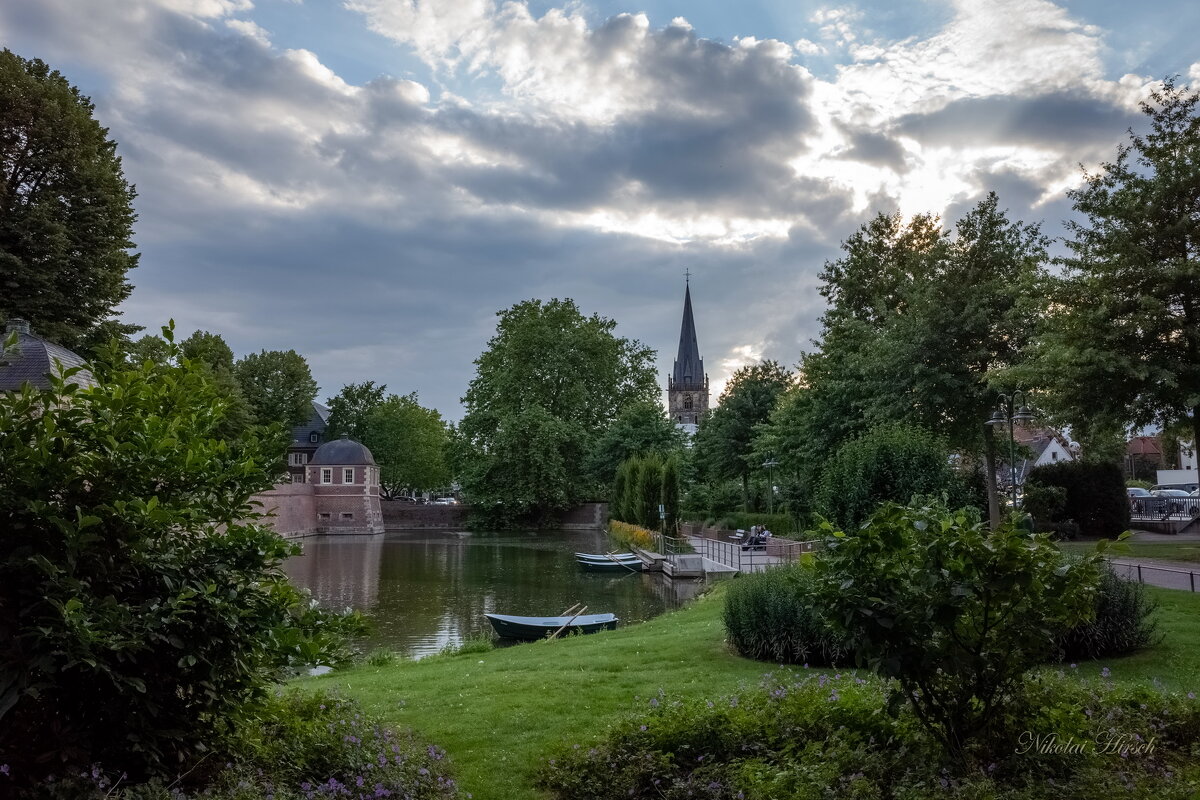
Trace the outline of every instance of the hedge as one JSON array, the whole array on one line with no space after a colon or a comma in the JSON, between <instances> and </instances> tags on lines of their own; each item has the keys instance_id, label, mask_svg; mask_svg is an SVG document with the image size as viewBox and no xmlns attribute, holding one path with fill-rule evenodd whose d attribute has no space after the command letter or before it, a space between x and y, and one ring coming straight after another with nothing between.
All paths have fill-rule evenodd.
<instances>
[{"instance_id":1,"label":"hedge","mask_svg":"<svg viewBox=\"0 0 1200 800\"><path fill-rule=\"evenodd\" d=\"M1065 491L1065 498L1060 510L1056 510L1052 518L1038 520L1039 525L1053 525L1071 520L1077 525L1081 535L1098 538L1115 538L1130 527L1130 508L1123 475L1118 465L1113 463L1062 462L1036 467L1031 470L1026 480L1026 493L1037 492L1037 487L1059 487Z\"/></svg>"}]
</instances>

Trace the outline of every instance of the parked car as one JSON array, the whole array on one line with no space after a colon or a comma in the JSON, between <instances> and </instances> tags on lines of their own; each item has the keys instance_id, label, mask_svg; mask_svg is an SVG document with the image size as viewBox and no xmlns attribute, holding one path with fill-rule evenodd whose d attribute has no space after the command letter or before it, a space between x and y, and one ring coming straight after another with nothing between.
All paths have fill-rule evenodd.
<instances>
[{"instance_id":1,"label":"parked car","mask_svg":"<svg viewBox=\"0 0 1200 800\"><path fill-rule=\"evenodd\" d=\"M1129 498L1142 497L1147 497L1151 496L1151 492L1146 489L1138 487L1127 487L1127 494Z\"/></svg>"},{"instance_id":2,"label":"parked car","mask_svg":"<svg viewBox=\"0 0 1200 800\"><path fill-rule=\"evenodd\" d=\"M437 505L457 505L458 501L454 498L450 497L441 497L443 498L438 498L432 502Z\"/></svg>"}]
</instances>

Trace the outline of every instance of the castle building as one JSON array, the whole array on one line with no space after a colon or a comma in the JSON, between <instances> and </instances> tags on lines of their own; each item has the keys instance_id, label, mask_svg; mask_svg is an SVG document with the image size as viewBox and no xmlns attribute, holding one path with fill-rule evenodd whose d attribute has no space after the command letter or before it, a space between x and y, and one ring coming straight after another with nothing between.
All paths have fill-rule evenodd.
<instances>
[{"instance_id":1,"label":"castle building","mask_svg":"<svg viewBox=\"0 0 1200 800\"><path fill-rule=\"evenodd\" d=\"M339 439L333 439L319 446L307 464L307 482L312 488L316 531L322 533L352 532L383 533L383 523L380 502L380 470L368 448L344 435Z\"/></svg>"},{"instance_id":2,"label":"castle building","mask_svg":"<svg viewBox=\"0 0 1200 800\"><path fill-rule=\"evenodd\" d=\"M23 319L11 318L6 321L4 330L0 337L0 391L19 391L25 382L37 389L48 389L51 385L50 375L61 377L66 369L80 368L67 382L86 388L96 385L92 375L86 370L84 359L75 353L38 336L33 332L29 323Z\"/></svg>"},{"instance_id":3,"label":"castle building","mask_svg":"<svg viewBox=\"0 0 1200 800\"><path fill-rule=\"evenodd\" d=\"M709 384L699 352L691 301L689 281L685 289L683 316L677 356L672 373L668 377L668 408L670 417L689 434L694 434L709 405Z\"/></svg>"}]
</instances>

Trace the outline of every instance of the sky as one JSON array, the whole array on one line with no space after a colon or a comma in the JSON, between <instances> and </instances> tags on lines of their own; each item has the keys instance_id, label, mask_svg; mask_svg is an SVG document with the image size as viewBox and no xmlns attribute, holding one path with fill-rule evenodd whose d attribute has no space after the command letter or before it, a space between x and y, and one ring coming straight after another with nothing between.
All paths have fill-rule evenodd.
<instances>
[{"instance_id":1,"label":"sky","mask_svg":"<svg viewBox=\"0 0 1200 800\"><path fill-rule=\"evenodd\" d=\"M413 392L452 421L501 310L528 298L573 298L583 311L615 319L618 333L657 348L663 385L677 347L686 269L690 273L699 342L715 398L734 369L767 357L793 367L820 331L819 273L846 237L877 213L938 213L948 226L992 189L1010 214L1059 237L1073 212L1066 194L1142 122L1137 103L1166 75L1200 85L1200 3L1003 0L882 0L849 4L775 0L709 2L400 0L6 0L0 4L0 44L25 57L45 59L92 98L138 191L136 241L141 257L122 319L155 330L172 318L184 336L197 328L221 333L237 353L293 348L308 359L324 400L349 382L373 380L400 394Z\"/></svg>"}]
</instances>

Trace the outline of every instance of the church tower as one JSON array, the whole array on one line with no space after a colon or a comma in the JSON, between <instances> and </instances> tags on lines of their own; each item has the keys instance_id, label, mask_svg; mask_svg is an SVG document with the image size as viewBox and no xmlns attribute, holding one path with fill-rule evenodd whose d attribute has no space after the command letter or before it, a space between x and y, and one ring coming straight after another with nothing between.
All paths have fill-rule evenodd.
<instances>
[{"instance_id":1,"label":"church tower","mask_svg":"<svg viewBox=\"0 0 1200 800\"><path fill-rule=\"evenodd\" d=\"M677 425L694 434L701 419L709 407L709 393L708 380L699 352L691 301L689 280L685 289L684 307L678 351L672 374L668 376L668 404L670 417Z\"/></svg>"}]
</instances>

